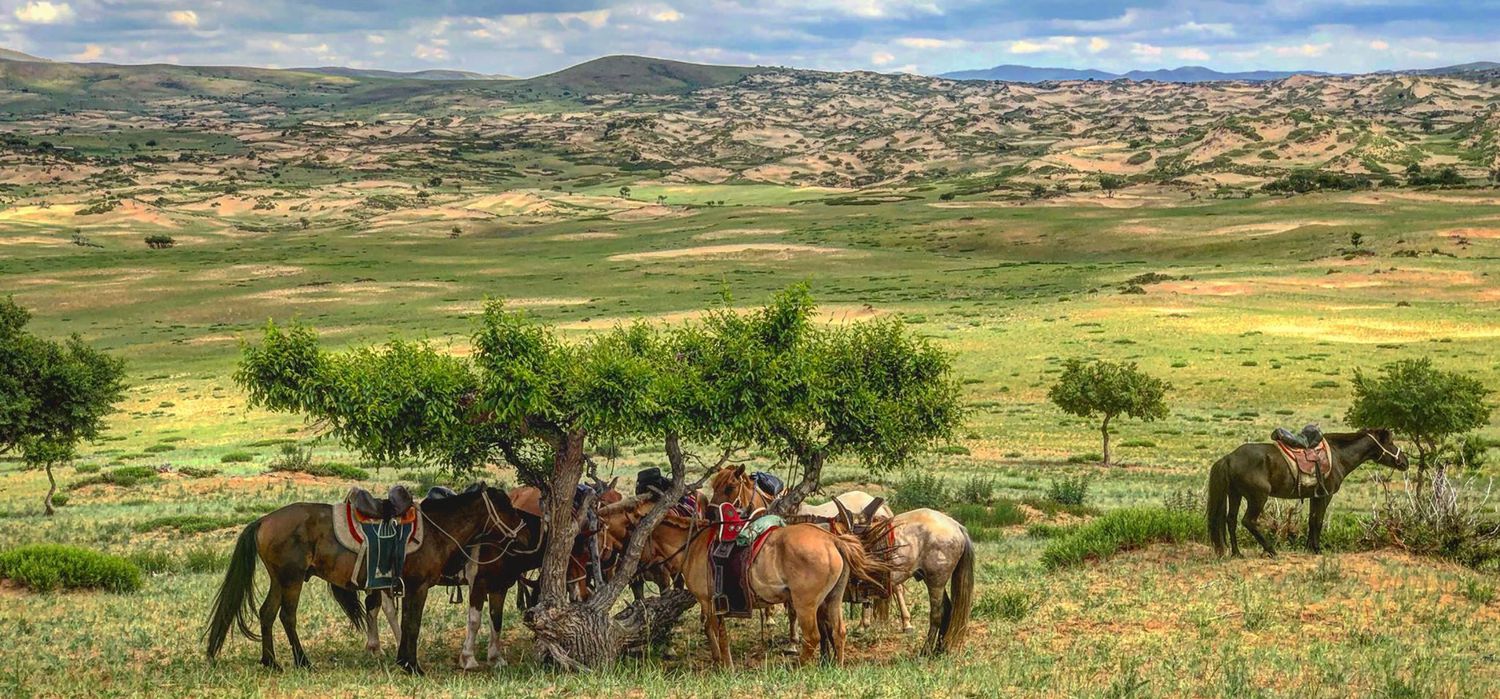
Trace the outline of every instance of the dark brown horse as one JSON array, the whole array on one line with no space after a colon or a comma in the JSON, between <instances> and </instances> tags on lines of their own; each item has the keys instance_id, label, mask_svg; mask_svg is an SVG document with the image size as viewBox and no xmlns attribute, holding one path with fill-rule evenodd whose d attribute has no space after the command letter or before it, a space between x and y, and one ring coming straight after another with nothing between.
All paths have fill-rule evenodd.
<instances>
[{"instance_id":1,"label":"dark brown horse","mask_svg":"<svg viewBox=\"0 0 1500 699\"><path fill-rule=\"evenodd\" d=\"M1330 450L1331 472L1309 488L1274 443L1246 443L1214 463L1209 476L1207 514L1210 537L1219 556L1224 555L1226 533L1233 556L1239 557L1237 518L1242 499L1247 503L1243 523L1268 555L1275 556L1274 547L1259 526L1259 519L1268 498L1309 500L1308 546L1314 552L1320 551L1320 540L1328 506L1345 478L1363 463L1370 461L1401 471L1408 467L1408 460L1388 429L1364 429L1351 433L1333 433L1325 435Z\"/></svg>"},{"instance_id":2,"label":"dark brown horse","mask_svg":"<svg viewBox=\"0 0 1500 699\"><path fill-rule=\"evenodd\" d=\"M292 651L294 663L301 668L310 665L296 632L296 612L303 583L314 576L325 579L344 613L357 628L365 628L366 616L351 580L358 555L340 545L334 537L334 507L321 503L296 503L279 509L247 525L238 538L225 579L215 599L206 635L208 658L213 659L224 644L231 626L237 625L243 634L262 643L262 665L278 669L273 646L272 627L279 616ZM398 665L409 672L422 674L416 649L428 589L440 580L446 562L464 547L495 532L512 538L521 535L526 525L505 492L490 486L477 491L423 504L420 511L428 531L422 546L407 556L401 576L406 592L402 600ZM255 559L260 559L270 577L270 589L258 612L260 634L251 630L246 619L254 614Z\"/></svg>"}]
</instances>

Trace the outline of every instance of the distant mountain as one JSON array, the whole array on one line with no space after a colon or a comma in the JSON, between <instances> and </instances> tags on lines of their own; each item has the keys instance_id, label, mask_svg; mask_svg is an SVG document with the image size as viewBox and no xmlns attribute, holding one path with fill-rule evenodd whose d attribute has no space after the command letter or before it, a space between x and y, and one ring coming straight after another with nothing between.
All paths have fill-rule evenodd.
<instances>
[{"instance_id":1,"label":"distant mountain","mask_svg":"<svg viewBox=\"0 0 1500 699\"><path fill-rule=\"evenodd\" d=\"M38 62L47 63L51 60L0 47L0 60L6 60L22 62Z\"/></svg>"},{"instance_id":2,"label":"distant mountain","mask_svg":"<svg viewBox=\"0 0 1500 699\"><path fill-rule=\"evenodd\" d=\"M1078 80L1113 80L1122 76L1097 70L1083 69L1033 67L1021 65L1008 64L986 69L957 71L939 75L938 77L956 80L982 80L1016 82L1032 82Z\"/></svg>"},{"instance_id":3,"label":"distant mountain","mask_svg":"<svg viewBox=\"0 0 1500 699\"><path fill-rule=\"evenodd\" d=\"M663 59L626 55L616 55L599 58L552 73L517 82L530 87L569 91L582 94L623 93L682 93L734 83L749 75L770 69L686 63Z\"/></svg>"},{"instance_id":4,"label":"distant mountain","mask_svg":"<svg viewBox=\"0 0 1500 699\"><path fill-rule=\"evenodd\" d=\"M1189 83L1219 81L1275 81L1299 74L1310 75L1327 75L1327 73L1308 71L1269 71L1221 72L1200 66L1186 66L1177 68L1146 71L1138 70L1120 74L1091 69L1041 68L1017 65L1001 65L990 69L959 71L941 74L937 77L958 80L983 80L1021 82L1033 82L1071 80L1110 80L1125 79L1139 81L1153 80L1164 82Z\"/></svg>"},{"instance_id":5,"label":"distant mountain","mask_svg":"<svg viewBox=\"0 0 1500 699\"><path fill-rule=\"evenodd\" d=\"M490 75L467 71L438 69L406 72L371 69L362 69L334 66L298 68L291 69L298 72L306 72L346 77L361 78L409 79L426 80L506 80L515 78L504 75Z\"/></svg>"}]
</instances>

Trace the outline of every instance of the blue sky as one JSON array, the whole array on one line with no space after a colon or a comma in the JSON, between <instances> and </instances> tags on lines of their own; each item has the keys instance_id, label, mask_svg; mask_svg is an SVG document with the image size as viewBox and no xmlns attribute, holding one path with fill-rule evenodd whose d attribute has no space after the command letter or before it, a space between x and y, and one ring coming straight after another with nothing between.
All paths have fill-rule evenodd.
<instances>
[{"instance_id":1,"label":"blue sky","mask_svg":"<svg viewBox=\"0 0 1500 699\"><path fill-rule=\"evenodd\" d=\"M934 73L1006 63L1127 70L1198 64L1226 70L1258 68L1362 71L1500 59L1500 0L1443 3L1408 0L1052 0L1045 2L958 0L293 0L0 0L0 46L56 59L124 63L160 62L285 67L331 64L401 70L452 68L525 76L548 72L605 54L634 53L697 62Z\"/></svg>"}]
</instances>

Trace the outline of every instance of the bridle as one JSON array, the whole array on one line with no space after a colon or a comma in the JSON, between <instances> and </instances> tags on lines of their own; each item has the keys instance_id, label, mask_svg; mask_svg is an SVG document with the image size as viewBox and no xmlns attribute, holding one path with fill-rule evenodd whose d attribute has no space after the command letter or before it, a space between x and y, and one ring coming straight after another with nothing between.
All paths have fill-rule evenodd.
<instances>
[{"instance_id":1,"label":"bridle","mask_svg":"<svg viewBox=\"0 0 1500 699\"><path fill-rule=\"evenodd\" d=\"M1403 448L1398 444L1394 453L1391 451L1372 433L1366 432L1366 436L1370 438L1383 453L1398 463L1403 456Z\"/></svg>"}]
</instances>

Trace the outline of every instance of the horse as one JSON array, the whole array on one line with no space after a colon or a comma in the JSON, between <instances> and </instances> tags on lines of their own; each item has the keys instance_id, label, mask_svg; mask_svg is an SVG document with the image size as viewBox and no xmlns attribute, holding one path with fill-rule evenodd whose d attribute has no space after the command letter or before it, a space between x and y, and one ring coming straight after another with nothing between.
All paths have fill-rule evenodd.
<instances>
[{"instance_id":1,"label":"horse","mask_svg":"<svg viewBox=\"0 0 1500 699\"><path fill-rule=\"evenodd\" d=\"M1362 429L1351 433L1331 433L1324 435L1330 450L1331 471L1318 486L1310 488L1302 485L1296 470L1273 443L1245 443L1220 459L1211 468L1208 480L1207 522L1211 539L1218 557L1224 556L1226 533L1233 557L1242 557L1238 544L1238 531L1235 525L1242 499L1247 503L1243 523L1262 547L1267 556L1275 556L1275 550L1259 525L1259 519L1268 498L1309 500L1308 547L1315 553L1321 551L1320 539L1328 506L1346 477L1365 462L1372 461L1396 470L1406 471L1409 461L1389 429Z\"/></svg>"},{"instance_id":2,"label":"horse","mask_svg":"<svg viewBox=\"0 0 1500 699\"><path fill-rule=\"evenodd\" d=\"M274 655L272 629L279 616L297 667L311 667L296 632L296 613L303 583L314 575L327 581L337 603L352 625L363 630L369 622L351 581L359 554L340 545L334 537L335 507L322 503L294 503L272 512L247 525L239 535L223 582L216 595L205 634L207 656L211 661L220 651L233 624L246 636L262 643L261 665L280 670ZM422 504L418 511L431 530L422 546L406 557L401 577L404 584L397 665L411 674L424 674L418 660L417 645L428 589L441 578L445 564L464 547L493 531L517 538L526 525L504 491L487 486L477 492ZM257 557L268 572L271 588L258 610L260 634L251 630L246 618L257 613L253 606L255 567Z\"/></svg>"},{"instance_id":3,"label":"horse","mask_svg":"<svg viewBox=\"0 0 1500 699\"><path fill-rule=\"evenodd\" d=\"M863 491L853 490L838 495L826 503L818 505L801 504L798 515L832 519L840 517L852 531L855 524L855 513L863 514L870 504L874 502L875 497ZM893 584L892 595L895 599L900 616L903 634L914 630L903 586ZM873 604L875 617L877 622L889 619L890 598L876 598ZM863 524L870 524L877 521L893 519L894 515L888 504L882 503L872 516ZM860 617L861 627L865 626L865 609L862 605Z\"/></svg>"},{"instance_id":4,"label":"horse","mask_svg":"<svg viewBox=\"0 0 1500 699\"><path fill-rule=\"evenodd\" d=\"M465 640L460 650L459 667L467 671L481 670L485 666L477 660L475 651L487 603L492 630L486 655L489 666L504 665L501 647L503 620L506 597L510 589L518 585L518 609L527 606L525 574L541 568L544 542L537 536L515 546L508 547L500 540L481 539L475 543L473 556L460 553L454 555L467 557L469 585ZM540 489L523 486L510 490L508 497L531 531L540 532ZM586 599L591 590L584 546L581 540L569 560L568 579L574 586L571 592L577 599ZM372 653L379 653L378 625L375 620L377 606L383 607L394 631L397 617L393 599L388 595L380 595L380 599L365 601L369 616L366 647ZM618 502L622 497L611 485L599 498L600 503ZM584 532L579 539L590 535L599 536L601 557L609 553L608 540L599 532Z\"/></svg>"},{"instance_id":5,"label":"horse","mask_svg":"<svg viewBox=\"0 0 1500 699\"><path fill-rule=\"evenodd\" d=\"M636 577L632 582L632 591L636 600L644 599L644 582L654 582L662 590L681 585L681 576L688 545L694 536L706 528L700 523L698 511L675 508L668 512L652 532L640 557ZM659 494L646 493L603 506L598 511L605 538L604 548L616 553L624 549L633 530L658 501ZM609 577L614 574L612 563Z\"/></svg>"},{"instance_id":6,"label":"horse","mask_svg":"<svg viewBox=\"0 0 1500 699\"><path fill-rule=\"evenodd\" d=\"M891 522L895 543L890 559L891 584L898 589L909 579L916 577L927 585L929 598L929 624L922 651L932 656L958 650L966 636L973 600L975 553L973 543L963 525L942 512L922 508L899 513Z\"/></svg>"},{"instance_id":7,"label":"horse","mask_svg":"<svg viewBox=\"0 0 1500 699\"><path fill-rule=\"evenodd\" d=\"M842 607L845 589L852 576L880 585L877 575L885 574L885 564L869 558L857 539L848 535L837 535L811 524L794 524L776 528L767 533L759 551L745 572L757 609L789 603L797 613L803 637L799 658L800 665L810 663L819 652L839 665L843 664L846 638ZM732 667L732 656L723 619L714 611L712 579L710 568L710 546L715 536L690 536L682 575L688 590L695 596L703 613L704 627L713 660L722 666ZM705 523L704 529L711 529L716 525Z\"/></svg>"}]
</instances>

